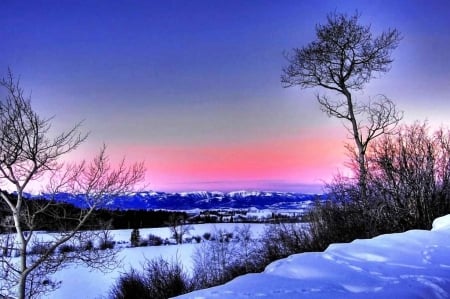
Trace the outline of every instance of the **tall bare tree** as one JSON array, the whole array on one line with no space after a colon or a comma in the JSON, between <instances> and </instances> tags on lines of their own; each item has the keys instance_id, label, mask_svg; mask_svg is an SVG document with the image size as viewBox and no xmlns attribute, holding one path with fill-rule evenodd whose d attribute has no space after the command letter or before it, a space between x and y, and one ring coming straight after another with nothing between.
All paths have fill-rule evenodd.
<instances>
[{"instance_id":1,"label":"tall bare tree","mask_svg":"<svg viewBox=\"0 0 450 299\"><path fill-rule=\"evenodd\" d=\"M115 251L94 249L92 243L101 236L98 231L81 231L87 228L91 217L96 209L102 206L109 197L131 191L135 184L142 180L144 175L144 168L142 162L128 167L123 161L113 168L103 147L93 161L67 165L60 161L64 155L75 150L88 136L80 133L79 124L55 137L50 136L51 118L41 118L32 108L30 99L25 97L19 83L9 70L7 77L0 80L0 85L6 92L5 98L0 101L0 186L15 190L15 196L9 196L5 190L0 189L0 201L10 213L13 234L0 235L0 247L2 247L0 274L0 295L12 295L19 298L35 298L58 287L59 282L53 280L52 275L70 262L83 263L91 267L106 270L114 266ZM85 202L87 208L80 210L76 214L68 212L63 204L51 198L45 201L27 200L23 195L30 182L45 177L49 182L45 189L47 194L55 195L59 192L70 192L79 195ZM53 218L52 225L61 230L45 240L35 232L44 216Z\"/></svg>"},{"instance_id":2,"label":"tall bare tree","mask_svg":"<svg viewBox=\"0 0 450 299\"><path fill-rule=\"evenodd\" d=\"M372 35L370 26L365 26L358 23L359 13L352 16L336 13L328 14L326 25L316 25L316 40L301 48L295 48L285 55L289 64L282 71L281 81L284 87L298 86L304 88L320 87L337 94L332 98L325 94L318 94L317 98L322 110L331 117L335 117L345 121L345 125L355 142L358 165L358 176L362 199L366 199L366 180L367 174L366 155L367 147L371 140L393 129L402 118L402 113L398 111L393 101L383 95L379 95L365 102L357 101L352 93L363 89L366 84L378 74L389 71L392 61L391 53L398 45L401 38L400 33L395 29L390 29L377 36Z\"/></svg>"}]
</instances>

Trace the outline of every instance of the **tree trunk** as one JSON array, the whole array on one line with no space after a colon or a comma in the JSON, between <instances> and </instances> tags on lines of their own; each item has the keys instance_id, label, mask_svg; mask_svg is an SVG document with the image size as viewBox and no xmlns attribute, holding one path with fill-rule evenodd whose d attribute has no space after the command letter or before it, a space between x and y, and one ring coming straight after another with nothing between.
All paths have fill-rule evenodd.
<instances>
[{"instance_id":1,"label":"tree trunk","mask_svg":"<svg viewBox=\"0 0 450 299\"><path fill-rule=\"evenodd\" d=\"M22 203L23 199L22 195L22 191L19 187L19 191L17 195L17 203L13 211L13 219L17 236L20 243L20 276L18 288L18 299L26 299L26 280L28 275L27 270L27 242L24 237L22 228L20 220L20 215L22 207Z\"/></svg>"},{"instance_id":2,"label":"tree trunk","mask_svg":"<svg viewBox=\"0 0 450 299\"><path fill-rule=\"evenodd\" d=\"M359 149L359 155L358 159L359 167L359 175L358 182L360 190L360 196L363 203L366 203L367 199L367 172L365 154L364 149Z\"/></svg>"},{"instance_id":3,"label":"tree trunk","mask_svg":"<svg viewBox=\"0 0 450 299\"><path fill-rule=\"evenodd\" d=\"M27 260L26 243L23 237L22 232L20 229L17 233L18 236L19 234L19 239L21 243L20 246L20 272L21 270L18 291L18 298L21 299L25 299L26 297L26 289L27 267ZM20 221L18 214L17 218L16 215L14 217L14 221L18 220L16 221ZM21 224L20 223L20 222L16 222L16 227Z\"/></svg>"},{"instance_id":4,"label":"tree trunk","mask_svg":"<svg viewBox=\"0 0 450 299\"><path fill-rule=\"evenodd\" d=\"M365 203L367 198L367 174L365 154L365 149L358 128L358 123L356 119L354 111L354 107L351 94L343 84L343 94L347 97L348 113L348 118L351 123L352 127L353 138L355 142L356 146L358 150L358 159L357 159L359 166L359 174L358 181L360 192L360 197L361 201Z\"/></svg>"},{"instance_id":5,"label":"tree trunk","mask_svg":"<svg viewBox=\"0 0 450 299\"><path fill-rule=\"evenodd\" d=\"M22 274L19 281L18 294L18 299L25 299L26 291L26 277L22 272Z\"/></svg>"}]
</instances>

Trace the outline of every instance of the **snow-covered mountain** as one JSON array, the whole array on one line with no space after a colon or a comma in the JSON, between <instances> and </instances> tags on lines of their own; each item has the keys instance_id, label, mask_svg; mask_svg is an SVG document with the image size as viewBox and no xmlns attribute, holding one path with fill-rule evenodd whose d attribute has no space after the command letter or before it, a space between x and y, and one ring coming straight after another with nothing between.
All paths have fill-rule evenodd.
<instances>
[{"instance_id":1,"label":"snow-covered mountain","mask_svg":"<svg viewBox=\"0 0 450 299\"><path fill-rule=\"evenodd\" d=\"M323 196L318 195L284 192L244 191L237 191L228 193L213 191L214 192L207 191L172 193L150 191L146 191L107 198L103 207L114 210L119 209L123 210L140 209L148 210L152 209L177 210L210 209L247 209L251 207L258 209L271 209L284 210L288 209L303 210L308 208L315 200L323 198ZM79 207L85 207L85 203L84 196L65 193L61 193L51 196L56 200L73 204ZM42 197L49 198L48 195L43 194Z\"/></svg>"}]
</instances>

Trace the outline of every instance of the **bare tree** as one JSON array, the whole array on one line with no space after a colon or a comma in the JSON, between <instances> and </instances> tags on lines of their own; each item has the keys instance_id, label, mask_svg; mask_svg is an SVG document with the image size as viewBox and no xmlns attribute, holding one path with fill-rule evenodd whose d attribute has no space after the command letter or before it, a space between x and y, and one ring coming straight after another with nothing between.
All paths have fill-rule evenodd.
<instances>
[{"instance_id":1,"label":"bare tree","mask_svg":"<svg viewBox=\"0 0 450 299\"><path fill-rule=\"evenodd\" d=\"M101 207L110 196L129 192L134 185L143 179L144 168L142 163L127 167L124 160L116 167L112 167L104 146L93 161L67 165L59 160L66 154L73 151L86 139L87 135L79 133L80 123L51 139L51 118L41 118L32 108L30 99L25 97L19 83L9 70L7 77L0 80L0 85L6 92L6 98L0 102L0 184L15 191L15 196L9 196L5 190L0 190L0 199L10 212L14 235L0 238L1 246L4 251L15 254L1 254L0 280L2 285L0 291L4 293L8 292L18 298L35 298L58 287L59 282L52 280L52 275L70 262L83 263L91 267L105 270L114 266L115 252L110 250L93 250L92 242L100 237L99 231L82 231L89 227L91 217L97 208ZM24 193L29 183L43 177L49 180L46 193L55 195L59 192L70 192L79 195L85 202L86 209L78 210L78 214L69 213L61 203L51 198L42 201L25 199ZM45 240L35 232L43 216L53 218L54 226L61 230Z\"/></svg>"},{"instance_id":2,"label":"bare tree","mask_svg":"<svg viewBox=\"0 0 450 299\"><path fill-rule=\"evenodd\" d=\"M392 62L391 53L397 47L401 37L399 32L395 29L390 29L378 36L372 36L371 27L358 24L358 13L350 17L344 14L332 13L327 16L327 24L316 26L316 40L301 48L295 48L292 52L285 55L289 65L283 69L281 80L284 87L298 86L302 88L321 87L329 91L336 92L336 97L332 99L327 95L317 95L317 99L323 111L329 116L345 120L347 128L355 142L357 159L359 165L358 176L362 199L366 199L366 178L367 174L366 157L367 147L371 140L393 129L402 118L402 113L397 110L395 104L388 98L382 95L378 96L367 102L359 102L352 96L352 92L362 90L367 83L378 74L389 71Z\"/></svg>"},{"instance_id":3,"label":"bare tree","mask_svg":"<svg viewBox=\"0 0 450 299\"><path fill-rule=\"evenodd\" d=\"M182 244L183 242L183 237L187 234L194 229L192 225L188 224L183 216L175 214L171 214L169 218L167 224L172 235L178 244Z\"/></svg>"}]
</instances>

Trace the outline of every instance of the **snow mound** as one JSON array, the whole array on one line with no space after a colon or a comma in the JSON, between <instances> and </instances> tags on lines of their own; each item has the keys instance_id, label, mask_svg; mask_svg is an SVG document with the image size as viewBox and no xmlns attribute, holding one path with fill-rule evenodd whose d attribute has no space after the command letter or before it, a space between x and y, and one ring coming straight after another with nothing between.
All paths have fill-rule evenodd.
<instances>
[{"instance_id":1,"label":"snow mound","mask_svg":"<svg viewBox=\"0 0 450 299\"><path fill-rule=\"evenodd\" d=\"M432 230L434 231L441 230L445 230L450 231L450 215L447 215L436 219L433 221Z\"/></svg>"},{"instance_id":2,"label":"snow mound","mask_svg":"<svg viewBox=\"0 0 450 299\"><path fill-rule=\"evenodd\" d=\"M450 215L435 219L432 231L420 230L413 230L403 233L382 235L372 239L358 240L344 244L332 244L323 252L297 254L269 264L263 273L243 275L223 285L190 293L176 298L192 299L227 298L233 299L246 298L366 298L416 298L439 299L450 298Z\"/></svg>"}]
</instances>

